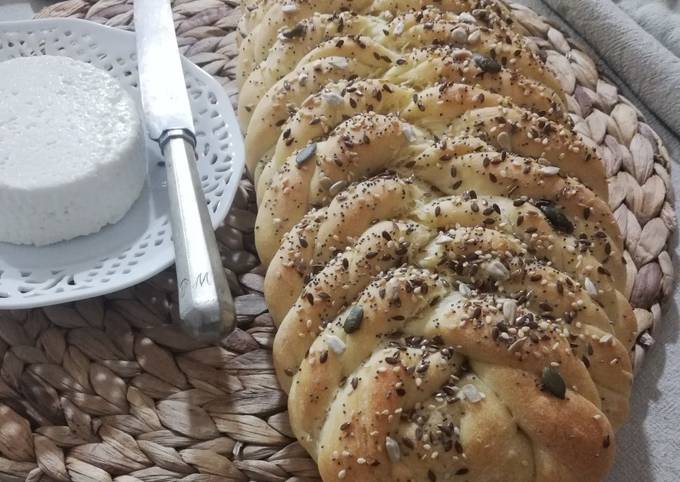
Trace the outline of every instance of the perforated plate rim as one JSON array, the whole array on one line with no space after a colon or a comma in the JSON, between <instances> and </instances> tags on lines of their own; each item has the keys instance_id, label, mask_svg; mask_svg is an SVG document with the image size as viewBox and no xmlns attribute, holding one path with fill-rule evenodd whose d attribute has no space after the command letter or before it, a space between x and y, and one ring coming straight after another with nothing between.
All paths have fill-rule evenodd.
<instances>
[{"instance_id":1,"label":"perforated plate rim","mask_svg":"<svg viewBox=\"0 0 680 482\"><path fill-rule=\"evenodd\" d=\"M68 302L102 295L124 289L144 281L171 265L174 259L167 209L167 194L164 187L165 173L157 146L148 139L146 157L149 172L142 196L120 222L106 227L98 233L40 248L0 243L0 309L22 309ZM0 22L0 61L22 56L47 54L60 55L87 62L109 71L133 94L142 113L137 84L137 71L134 33L78 19L41 19L16 22ZM227 215L244 169L244 150L243 141L230 100L219 82L188 60L182 59L196 125L198 167L213 226L218 226Z\"/></svg>"}]
</instances>

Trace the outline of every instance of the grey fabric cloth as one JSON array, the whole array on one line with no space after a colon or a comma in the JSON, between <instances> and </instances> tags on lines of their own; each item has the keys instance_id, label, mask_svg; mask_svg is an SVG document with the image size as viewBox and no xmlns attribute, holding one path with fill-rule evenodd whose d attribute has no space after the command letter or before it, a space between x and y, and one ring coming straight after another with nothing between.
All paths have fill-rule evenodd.
<instances>
[{"instance_id":1,"label":"grey fabric cloth","mask_svg":"<svg viewBox=\"0 0 680 482\"><path fill-rule=\"evenodd\" d=\"M555 12L578 31L581 36L636 94L638 98L678 135L680 134L680 91L677 87L680 80L680 59L610 0L542 0Z\"/></svg>"},{"instance_id":2,"label":"grey fabric cloth","mask_svg":"<svg viewBox=\"0 0 680 482\"><path fill-rule=\"evenodd\" d=\"M643 28L652 35L667 48L677 56L680 57L680 1L676 0L615 0L618 6L630 16Z\"/></svg>"},{"instance_id":3,"label":"grey fabric cloth","mask_svg":"<svg viewBox=\"0 0 680 482\"><path fill-rule=\"evenodd\" d=\"M680 374L680 334L678 322L680 301L680 288L677 284L672 299L666 303L662 322L653 333L656 343L648 353L634 383L629 421L617 435L617 451L615 463L607 482L680 482ZM635 48L643 57L661 47L656 39L647 34L609 0L516 0L516 2L530 7L550 20L577 41L596 62L600 71L617 84L621 93L635 103L645 115L646 120L663 139L674 161L671 171L674 186L680 186L680 139L655 114L656 105L673 102L680 104L671 91L680 86L680 77L665 73L668 83L664 86L661 75L656 87L648 88L641 80L629 87L625 78L640 78L653 62L642 64L620 62L618 56L628 59L633 56L629 53L621 53L621 47L647 41L647 46ZM676 273L680 273L680 250L675 235L674 264ZM623 16L627 25L626 29L612 28ZM628 35L633 37L611 42L607 35L615 36ZM561 6L562 17L547 5ZM595 20L614 14L607 21ZM578 13L564 11L568 6L570 10L582 10ZM613 45L617 50L606 55ZM620 71L624 65L628 72Z\"/></svg>"}]
</instances>

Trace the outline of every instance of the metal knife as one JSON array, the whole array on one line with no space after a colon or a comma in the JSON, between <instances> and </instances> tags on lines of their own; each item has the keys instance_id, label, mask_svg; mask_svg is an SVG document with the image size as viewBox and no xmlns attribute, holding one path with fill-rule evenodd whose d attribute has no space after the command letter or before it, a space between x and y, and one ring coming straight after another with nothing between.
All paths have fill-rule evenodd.
<instances>
[{"instance_id":1,"label":"metal knife","mask_svg":"<svg viewBox=\"0 0 680 482\"><path fill-rule=\"evenodd\" d=\"M193 120L174 28L170 0L134 0L134 8L140 88L147 129L152 139L158 142L166 164L170 213L175 253L179 295L179 312L184 330L196 338L211 340L233 330L235 323L234 307L198 176L195 150L196 140Z\"/></svg>"}]
</instances>

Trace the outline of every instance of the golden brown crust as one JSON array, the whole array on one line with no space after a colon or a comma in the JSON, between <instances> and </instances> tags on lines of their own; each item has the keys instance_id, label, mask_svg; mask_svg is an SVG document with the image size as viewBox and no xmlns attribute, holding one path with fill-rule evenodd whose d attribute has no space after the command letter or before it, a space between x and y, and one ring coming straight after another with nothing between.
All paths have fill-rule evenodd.
<instances>
[{"instance_id":1,"label":"golden brown crust","mask_svg":"<svg viewBox=\"0 0 680 482\"><path fill-rule=\"evenodd\" d=\"M244 36L239 46L240 50L236 72L238 81L243 82L253 68L266 57L280 32L293 30L297 24L315 13L323 13L330 14L347 10L368 15L380 16L387 12L405 12L412 10L430 9L431 5L422 0L304 0L293 3L276 0L261 3L242 18L240 29ZM515 24L512 20L507 8L501 2L481 2L473 0L444 0L436 5L441 11L451 13L466 13L474 9L479 13L470 19L476 22L480 22L489 27L503 26L512 28Z\"/></svg>"},{"instance_id":2,"label":"golden brown crust","mask_svg":"<svg viewBox=\"0 0 680 482\"><path fill-rule=\"evenodd\" d=\"M296 112L290 108L301 104L306 98L319 92L325 85L358 75L363 78L379 77L388 85L399 85L411 89L409 97L441 82L466 84L479 87L491 93L506 97L519 106L562 123L567 122L562 101L552 90L518 72L503 68L497 73L484 71L475 62L470 51L450 48L422 49L413 51L407 56L398 58L392 66L379 59L387 54L372 41L361 42L362 49L352 37L342 38L342 45L333 49L327 57L322 57L307 63L302 63L267 90L267 86L256 80L257 89L246 83L240 95L239 116L246 134L246 142L251 145L247 164L251 173L255 172L257 162L266 162L268 153L280 134L287 128L286 121Z\"/></svg>"},{"instance_id":3,"label":"golden brown crust","mask_svg":"<svg viewBox=\"0 0 680 482\"><path fill-rule=\"evenodd\" d=\"M350 83L343 82L329 85L320 93L308 98L298 112L285 125L269 162L256 180L258 197L261 201L277 172L295 152L317 139L323 139L331 133L357 125L357 121L351 117L360 118L364 129L371 131L371 122L380 120L374 114L392 114L404 120L404 134L413 137L409 143L419 142L421 136L433 138L449 135L453 136L463 134L482 137L497 149L528 157L538 158L547 163L560 167L564 173L587 180L587 185L605 201L608 197L606 181L596 181L598 175L604 176L604 170L600 160L592 150L580 141L571 130L512 104L510 100L477 87L460 84L440 84L419 93L404 87L400 87L374 80L366 80ZM249 160L259 159L269 148L267 142L257 143L253 137L246 147L253 155Z\"/></svg>"},{"instance_id":4,"label":"golden brown crust","mask_svg":"<svg viewBox=\"0 0 680 482\"><path fill-rule=\"evenodd\" d=\"M626 269L620 232L610 209L604 168L594 151L573 132L558 80L523 39L525 32L502 2L490 0L443 0L434 6L419 0L245 0L237 75L243 84L238 114L246 134L247 166L255 180L259 206L254 239L262 261L269 265L264 284L265 297L278 330L272 349L277 377L289 396L290 426L301 444L317 462L323 481L425 482L455 480L478 482L595 482L604 478L613 458L613 432L627 417L632 374L630 353L637 325L626 296Z\"/></svg>"},{"instance_id":5,"label":"golden brown crust","mask_svg":"<svg viewBox=\"0 0 680 482\"><path fill-rule=\"evenodd\" d=\"M322 267L336 252L344 250L374 222L386 219L412 219L434 230L448 229L453 226L491 226L500 232L514 236L523 241L534 256L550 260L554 267L569 274L583 284L590 283L597 292L596 296L611 320L615 321L617 335L629 348L632 344L636 325L632 309L621 293L625 287L622 279L611 275L610 270L623 274L625 267L604 248L607 238L599 238L600 226L572 216L574 233L557 232L539 208L524 200L522 191L515 200L481 194L445 197L426 202L438 195L429 186L393 177L380 177L349 187L339 199L335 198L328 208L313 213L289 232L270 265L265 282L265 291L274 320L279 323L302 290L305 279L313 273L314 267ZM570 212L556 197L561 211ZM589 249L582 249L587 239Z\"/></svg>"},{"instance_id":6,"label":"golden brown crust","mask_svg":"<svg viewBox=\"0 0 680 482\"><path fill-rule=\"evenodd\" d=\"M570 392L563 401L539 391L537 379L525 373L498 366L486 367L478 365L475 369L480 373L481 378L493 384L498 395L504 399L515 417L520 420L519 427L533 442L535 466L535 480L575 482L584 480L597 481L605 477L614 454L612 428L597 408L581 397Z\"/></svg>"},{"instance_id":7,"label":"golden brown crust","mask_svg":"<svg viewBox=\"0 0 680 482\"><path fill-rule=\"evenodd\" d=\"M452 135L466 134L479 136L496 147L528 157L547 159L551 164L563 167L568 174L574 176L587 186L605 202L608 200L608 188L603 164L593 149L580 140L574 132L537 115L516 109L489 108L473 110L451 123L447 132Z\"/></svg>"},{"instance_id":8,"label":"golden brown crust","mask_svg":"<svg viewBox=\"0 0 680 482\"><path fill-rule=\"evenodd\" d=\"M265 193L261 203L256 226L258 233L258 251L265 263L270 261L284 234L313 206L327 205L332 198L332 188L340 183L349 183L387 169L396 169L408 176L412 174L447 194L457 194L470 189L480 194L490 194L518 197L525 195L538 199L564 199L571 218L583 217L586 209L591 225L598 225L613 240L620 240L618 228L606 203L575 180L560 177L552 168L545 168L532 160L495 152L475 152L456 156L459 141L441 142L433 146L430 142L409 141L407 130L412 128L395 117L375 114L354 117L343 123L327 140L313 144L314 153L300 163L300 153L290 155Z\"/></svg>"},{"instance_id":9,"label":"golden brown crust","mask_svg":"<svg viewBox=\"0 0 680 482\"><path fill-rule=\"evenodd\" d=\"M367 331L347 334L342 330L351 309L326 326L309 351L291 389L291 419L301 442L318 459L323 477L333 480L343 471L361 481L370 474L371 480L407 480L419 470L441 474L453 469L447 463L454 463L454 472L463 468L484 472L484 458L490 453L475 447L476 440L485 445L494 442L483 437L487 423L493 428L514 423L502 416L508 410L518 427L498 442L526 448L525 457L513 460L541 476L533 480L574 480L568 477L567 467L576 467L586 480L595 480L608 465L611 455L604 445L612 430L599 409L598 388L587 388L591 378L585 373L586 367L574 353L566 340L541 338L536 346L546 346L547 357L515 357L513 352L498 346L490 336L481 336L473 322L464 322L467 301L456 291L441 301L432 313L432 301L442 297L449 289L446 284L430 277L428 270L407 269L393 271L372 283L354 302L363 307ZM403 415L419 411L418 403L436 404L448 395L456 399L470 390L471 381L484 396L482 400L461 398L468 410L448 412L446 402L435 409L448 414L458 433L456 445L467 457L448 462L433 458L426 463L391 464L384 444L387 437L400 440L394 433L409 433ZM565 401L553 402L553 396L539 391L541 370L549 360L560 365L560 373L568 385ZM475 302L474 306L499 316L494 303ZM425 340L438 340L433 347L419 350L418 333ZM400 443L402 452L428 442L421 440ZM485 412L473 423L465 419L465 412L478 410ZM440 318L448 303L456 306L453 318ZM572 457L588 459L587 468L574 465ZM433 452L447 449L436 445L441 442L430 441L436 447L419 449ZM533 403L538 413L522 414ZM547 440L565 432L567 440ZM404 331L405 339L389 335ZM342 343L343 352L333 350L337 343ZM400 298L400 304L394 304L389 296ZM567 427L570 418L574 416L575 426ZM516 480L528 480L526 472ZM451 383L451 374L458 374L455 382ZM408 453L403 453L404 461L410 461ZM390 295L386 298L380 294L382 290ZM407 420L420 418L412 414Z\"/></svg>"}]
</instances>

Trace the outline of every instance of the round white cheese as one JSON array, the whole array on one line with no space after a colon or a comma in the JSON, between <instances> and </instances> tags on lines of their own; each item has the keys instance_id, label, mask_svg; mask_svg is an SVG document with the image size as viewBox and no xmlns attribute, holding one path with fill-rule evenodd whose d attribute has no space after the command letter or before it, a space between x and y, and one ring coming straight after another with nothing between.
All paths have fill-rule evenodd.
<instances>
[{"instance_id":1,"label":"round white cheese","mask_svg":"<svg viewBox=\"0 0 680 482\"><path fill-rule=\"evenodd\" d=\"M129 93L109 74L88 64L64 57L38 56L14 59L0 63L0 205L0 241L22 244L44 245L96 232L106 225L119 221L138 198L145 182L144 141L142 125L135 103Z\"/></svg>"}]
</instances>

